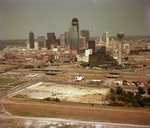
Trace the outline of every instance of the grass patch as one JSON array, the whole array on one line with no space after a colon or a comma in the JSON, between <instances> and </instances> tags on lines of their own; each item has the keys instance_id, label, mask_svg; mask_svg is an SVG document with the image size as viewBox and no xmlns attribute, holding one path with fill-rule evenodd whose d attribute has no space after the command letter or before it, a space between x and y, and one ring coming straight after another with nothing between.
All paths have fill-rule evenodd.
<instances>
[{"instance_id":1,"label":"grass patch","mask_svg":"<svg viewBox=\"0 0 150 128\"><path fill-rule=\"evenodd\" d=\"M15 115L24 116L29 116L33 117L34 115L34 113L28 112L15 111L13 114Z\"/></svg>"},{"instance_id":2,"label":"grass patch","mask_svg":"<svg viewBox=\"0 0 150 128\"><path fill-rule=\"evenodd\" d=\"M13 83L17 81L17 79L13 79L5 78L0 78L0 84L5 85L9 83Z\"/></svg>"},{"instance_id":3,"label":"grass patch","mask_svg":"<svg viewBox=\"0 0 150 128\"><path fill-rule=\"evenodd\" d=\"M124 70L120 70L120 72L134 72L134 69L122 69Z\"/></svg>"}]
</instances>

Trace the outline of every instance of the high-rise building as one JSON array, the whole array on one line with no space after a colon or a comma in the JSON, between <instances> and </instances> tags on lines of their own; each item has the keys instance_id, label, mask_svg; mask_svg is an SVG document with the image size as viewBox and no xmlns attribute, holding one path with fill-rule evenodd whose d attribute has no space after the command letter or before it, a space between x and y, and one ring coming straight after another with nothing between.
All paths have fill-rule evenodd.
<instances>
[{"instance_id":1,"label":"high-rise building","mask_svg":"<svg viewBox=\"0 0 150 128\"><path fill-rule=\"evenodd\" d=\"M84 37L85 37L87 43L90 39L90 35L89 30L81 30L81 36Z\"/></svg>"},{"instance_id":2,"label":"high-rise building","mask_svg":"<svg viewBox=\"0 0 150 128\"><path fill-rule=\"evenodd\" d=\"M102 39L106 44L106 51L108 49L109 45L109 32L105 32L104 34L103 32Z\"/></svg>"},{"instance_id":3,"label":"high-rise building","mask_svg":"<svg viewBox=\"0 0 150 128\"><path fill-rule=\"evenodd\" d=\"M88 49L92 49L93 52L95 52L95 49L96 45L94 40L90 40L88 43Z\"/></svg>"},{"instance_id":4,"label":"high-rise building","mask_svg":"<svg viewBox=\"0 0 150 128\"><path fill-rule=\"evenodd\" d=\"M51 45L54 44L54 46L56 42L56 38L55 33L47 33L47 40L46 45L48 49L51 49Z\"/></svg>"},{"instance_id":5,"label":"high-rise building","mask_svg":"<svg viewBox=\"0 0 150 128\"><path fill-rule=\"evenodd\" d=\"M60 46L63 46L64 48L65 44L65 36L66 35L62 34L60 36Z\"/></svg>"},{"instance_id":6,"label":"high-rise building","mask_svg":"<svg viewBox=\"0 0 150 128\"><path fill-rule=\"evenodd\" d=\"M44 36L38 36L38 47L41 48L45 47L46 45L46 40Z\"/></svg>"},{"instance_id":7,"label":"high-rise building","mask_svg":"<svg viewBox=\"0 0 150 128\"><path fill-rule=\"evenodd\" d=\"M29 37L30 47L32 49L34 49L34 33L32 31L29 33Z\"/></svg>"},{"instance_id":8,"label":"high-rise building","mask_svg":"<svg viewBox=\"0 0 150 128\"><path fill-rule=\"evenodd\" d=\"M85 39L86 41L85 37L82 37L82 35L79 39L79 49L85 47L85 41L86 43Z\"/></svg>"},{"instance_id":9,"label":"high-rise building","mask_svg":"<svg viewBox=\"0 0 150 128\"><path fill-rule=\"evenodd\" d=\"M79 23L77 18L73 18L72 21L71 27L72 26L76 26L77 28L77 32L79 32Z\"/></svg>"},{"instance_id":10,"label":"high-rise building","mask_svg":"<svg viewBox=\"0 0 150 128\"><path fill-rule=\"evenodd\" d=\"M106 33L103 33L102 36L102 41L106 42Z\"/></svg>"},{"instance_id":11,"label":"high-rise building","mask_svg":"<svg viewBox=\"0 0 150 128\"><path fill-rule=\"evenodd\" d=\"M70 29L69 28L70 35L69 33L70 37L70 45L72 50L76 50L79 51L79 23L77 18L73 18L72 21L71 25L72 25Z\"/></svg>"},{"instance_id":12,"label":"high-rise building","mask_svg":"<svg viewBox=\"0 0 150 128\"><path fill-rule=\"evenodd\" d=\"M68 45L70 44L69 37L69 32L65 32L65 44Z\"/></svg>"}]
</instances>

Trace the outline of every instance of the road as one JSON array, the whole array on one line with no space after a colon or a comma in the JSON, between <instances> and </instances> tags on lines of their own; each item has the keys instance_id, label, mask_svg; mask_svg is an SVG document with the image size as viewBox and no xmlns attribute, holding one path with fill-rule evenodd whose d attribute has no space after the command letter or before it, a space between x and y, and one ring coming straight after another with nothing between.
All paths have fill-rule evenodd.
<instances>
[{"instance_id":1,"label":"road","mask_svg":"<svg viewBox=\"0 0 150 128\"><path fill-rule=\"evenodd\" d=\"M53 126L53 128L58 127L67 126L67 124L70 128L71 126L84 127L82 126L87 127L92 128L90 127L97 128L117 128L115 127L120 128L150 128L150 125L142 125L126 124L115 123L99 122L83 121L74 120L70 119L53 118L46 118L32 117L28 117L12 116L8 116L0 115L0 120L4 120L0 122L1 128L5 128L3 126L7 127L6 126L6 125L5 121L9 120L9 123L11 119L11 123L9 124L10 123L6 124L11 127L12 124L13 126L13 121L15 122L17 121L16 127L17 127L24 125L25 128L30 128L28 127L37 128L43 128L47 126Z\"/></svg>"}]
</instances>

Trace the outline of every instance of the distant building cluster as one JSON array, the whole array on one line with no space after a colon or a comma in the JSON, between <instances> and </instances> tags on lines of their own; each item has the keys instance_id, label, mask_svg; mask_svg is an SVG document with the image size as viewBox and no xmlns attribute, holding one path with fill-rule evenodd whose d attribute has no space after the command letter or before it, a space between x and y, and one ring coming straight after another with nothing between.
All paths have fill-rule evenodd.
<instances>
[{"instance_id":1,"label":"distant building cluster","mask_svg":"<svg viewBox=\"0 0 150 128\"><path fill-rule=\"evenodd\" d=\"M64 32L64 34L60 34L60 36L57 40L55 33L47 33L47 39L43 36L38 36L38 40L35 43L34 34L32 31L29 34L29 41L26 41L27 47L27 51L31 53L41 51L39 52L45 51L47 56L48 57L43 57L41 58L45 61L47 61L53 58L53 59L58 60L72 60L77 58L78 61L88 62L89 60L89 55L92 54L92 50L95 51L95 42L93 39L91 42L90 38L90 34L89 30L79 30L79 22L77 18L73 18L71 23L71 27L70 27L68 32Z\"/></svg>"},{"instance_id":2,"label":"distant building cluster","mask_svg":"<svg viewBox=\"0 0 150 128\"><path fill-rule=\"evenodd\" d=\"M46 38L43 36L38 36L35 41L35 37L32 31L29 34L29 40L24 43L26 43L26 47L21 48L17 47L11 48L9 52L10 53L5 54L5 58L9 59L13 59L26 62L27 63L38 64L50 61L69 61L73 62L76 61L84 63L90 63L89 65L97 66L103 64L107 62L107 64L114 64L123 65L126 63L139 62L146 63L150 63L150 41L145 39L137 40L131 40L131 39L123 41L124 33L122 32L118 32L117 34L118 40L110 39L109 34L109 32L105 32L100 35L100 37L93 40L90 39L90 34L89 30L81 30L80 32L79 25L79 21L77 18L73 18L71 22L71 27L57 38L54 32L48 33Z\"/></svg>"}]
</instances>

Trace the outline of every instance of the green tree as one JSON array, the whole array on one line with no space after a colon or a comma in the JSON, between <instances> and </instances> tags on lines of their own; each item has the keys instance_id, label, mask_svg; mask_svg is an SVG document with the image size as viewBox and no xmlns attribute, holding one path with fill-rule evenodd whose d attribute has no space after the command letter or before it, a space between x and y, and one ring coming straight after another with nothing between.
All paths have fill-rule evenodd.
<instances>
[{"instance_id":1,"label":"green tree","mask_svg":"<svg viewBox=\"0 0 150 128\"><path fill-rule=\"evenodd\" d=\"M134 96L134 94L135 93L131 92L126 93L131 96Z\"/></svg>"},{"instance_id":2,"label":"green tree","mask_svg":"<svg viewBox=\"0 0 150 128\"><path fill-rule=\"evenodd\" d=\"M150 88L148 88L148 93L150 96Z\"/></svg>"},{"instance_id":3,"label":"green tree","mask_svg":"<svg viewBox=\"0 0 150 128\"><path fill-rule=\"evenodd\" d=\"M111 87L110 92L115 93L115 90L112 88Z\"/></svg>"},{"instance_id":4,"label":"green tree","mask_svg":"<svg viewBox=\"0 0 150 128\"><path fill-rule=\"evenodd\" d=\"M116 96L115 93L110 93L110 97L112 101L115 101L116 100Z\"/></svg>"},{"instance_id":5,"label":"green tree","mask_svg":"<svg viewBox=\"0 0 150 128\"><path fill-rule=\"evenodd\" d=\"M139 105L141 106L139 107L144 107L146 104L145 100L141 99L139 99L137 100Z\"/></svg>"},{"instance_id":6,"label":"green tree","mask_svg":"<svg viewBox=\"0 0 150 128\"><path fill-rule=\"evenodd\" d=\"M141 100L144 100L146 106L150 106L150 98L144 98Z\"/></svg>"},{"instance_id":7,"label":"green tree","mask_svg":"<svg viewBox=\"0 0 150 128\"><path fill-rule=\"evenodd\" d=\"M123 89L121 87L117 87L116 91L116 95L117 94L119 95L123 93Z\"/></svg>"},{"instance_id":8,"label":"green tree","mask_svg":"<svg viewBox=\"0 0 150 128\"><path fill-rule=\"evenodd\" d=\"M145 92L143 88L141 87L139 87L138 90L140 94L145 94Z\"/></svg>"},{"instance_id":9,"label":"green tree","mask_svg":"<svg viewBox=\"0 0 150 128\"><path fill-rule=\"evenodd\" d=\"M125 80L123 80L123 85L127 85L127 81Z\"/></svg>"},{"instance_id":10,"label":"green tree","mask_svg":"<svg viewBox=\"0 0 150 128\"><path fill-rule=\"evenodd\" d=\"M148 82L150 85L150 78Z\"/></svg>"},{"instance_id":11,"label":"green tree","mask_svg":"<svg viewBox=\"0 0 150 128\"><path fill-rule=\"evenodd\" d=\"M136 97L137 99L141 99L142 98L141 93L136 93Z\"/></svg>"},{"instance_id":12,"label":"green tree","mask_svg":"<svg viewBox=\"0 0 150 128\"><path fill-rule=\"evenodd\" d=\"M41 65L38 65L37 68L41 68Z\"/></svg>"},{"instance_id":13,"label":"green tree","mask_svg":"<svg viewBox=\"0 0 150 128\"><path fill-rule=\"evenodd\" d=\"M132 106L136 107L140 106L139 105L136 99L135 98L132 102Z\"/></svg>"}]
</instances>

